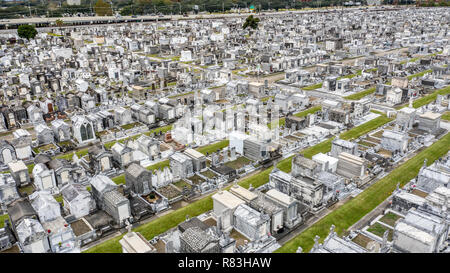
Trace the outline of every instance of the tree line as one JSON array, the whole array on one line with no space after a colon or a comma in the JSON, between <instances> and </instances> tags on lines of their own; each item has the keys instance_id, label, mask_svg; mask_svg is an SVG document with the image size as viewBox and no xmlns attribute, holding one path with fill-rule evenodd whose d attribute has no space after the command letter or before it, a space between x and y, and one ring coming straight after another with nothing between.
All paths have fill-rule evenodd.
<instances>
[{"instance_id":1,"label":"tree line","mask_svg":"<svg viewBox=\"0 0 450 273\"><path fill-rule=\"evenodd\" d=\"M77 14L102 16L111 15L118 13L125 16L131 15L162 14L181 14L194 11L194 6L198 6L198 11L215 12L219 12L228 11L235 8L248 8L253 5L255 12L267 10L292 9L299 9L309 7L341 6L346 0L315 0L305 1L299 0L295 1L289 0L186 0L82 0L80 5L67 5L66 0L64 3L54 0L47 0L41 1L35 0L31 0L26 2L2 2L0 10L0 19L11 18L17 18L33 16L62 17L66 15L76 16ZM423 0L420 6L449 6L450 1L442 0ZM398 0L398 4L413 4L412 0ZM383 4L393 4L395 0L383 0ZM362 5L366 3L366 0L361 0Z\"/></svg>"}]
</instances>

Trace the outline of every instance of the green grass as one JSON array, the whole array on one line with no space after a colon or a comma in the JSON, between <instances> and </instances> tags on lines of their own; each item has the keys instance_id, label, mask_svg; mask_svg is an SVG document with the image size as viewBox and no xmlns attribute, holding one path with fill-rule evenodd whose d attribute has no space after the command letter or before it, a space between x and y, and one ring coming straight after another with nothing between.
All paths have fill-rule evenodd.
<instances>
[{"instance_id":1,"label":"green grass","mask_svg":"<svg viewBox=\"0 0 450 273\"><path fill-rule=\"evenodd\" d=\"M142 124L138 122L134 122L136 123L131 123L119 126L125 130L128 130L136 127Z\"/></svg>"},{"instance_id":2,"label":"green grass","mask_svg":"<svg viewBox=\"0 0 450 273\"><path fill-rule=\"evenodd\" d=\"M29 165L27 165L29 175L30 174L31 174L34 168L35 164L33 163Z\"/></svg>"},{"instance_id":3,"label":"green grass","mask_svg":"<svg viewBox=\"0 0 450 273\"><path fill-rule=\"evenodd\" d=\"M275 96L267 96L269 97L265 97L260 100L263 102L265 102L269 100L269 99L272 100L273 100Z\"/></svg>"},{"instance_id":4,"label":"green grass","mask_svg":"<svg viewBox=\"0 0 450 273\"><path fill-rule=\"evenodd\" d=\"M393 227L395 226L396 221L402 217L398 215L391 212L390 212L386 214L381 218L380 217L379 221L389 225Z\"/></svg>"},{"instance_id":5,"label":"green grass","mask_svg":"<svg viewBox=\"0 0 450 273\"><path fill-rule=\"evenodd\" d=\"M193 94L194 94L194 91L189 92L185 93L184 93L171 96L167 97L170 98L175 98L188 95Z\"/></svg>"},{"instance_id":6,"label":"green grass","mask_svg":"<svg viewBox=\"0 0 450 273\"><path fill-rule=\"evenodd\" d=\"M346 99L351 100L360 100L360 99L373 93L377 90L375 89L377 88L373 87L360 92L347 96L343 97Z\"/></svg>"},{"instance_id":7,"label":"green grass","mask_svg":"<svg viewBox=\"0 0 450 273\"><path fill-rule=\"evenodd\" d=\"M118 185L123 184L125 184L126 180L125 182L125 174L124 174L117 176L111 179L112 181Z\"/></svg>"},{"instance_id":8,"label":"green grass","mask_svg":"<svg viewBox=\"0 0 450 273\"><path fill-rule=\"evenodd\" d=\"M378 117L358 126L351 129L345 132L340 135L340 138L346 140L352 140L357 138L381 126L393 120L393 119L387 117L383 115L379 117Z\"/></svg>"},{"instance_id":9,"label":"green grass","mask_svg":"<svg viewBox=\"0 0 450 273\"><path fill-rule=\"evenodd\" d=\"M393 234L393 230L386 227L379 223L375 223L375 224L371 226L366 230L368 231L382 238L383 238L384 232L387 230L389 230L388 237L388 241L392 241Z\"/></svg>"},{"instance_id":10,"label":"green grass","mask_svg":"<svg viewBox=\"0 0 450 273\"><path fill-rule=\"evenodd\" d=\"M225 163L225 165L232 168L237 170L250 163L252 161L242 156L236 159L236 160Z\"/></svg>"},{"instance_id":11,"label":"green grass","mask_svg":"<svg viewBox=\"0 0 450 273\"><path fill-rule=\"evenodd\" d=\"M418 99L413 102L413 106L414 108L418 108L422 106L430 103L435 100L436 100L438 94L439 95L446 95L450 94L450 86L447 86L447 87L440 89L434 92L433 93Z\"/></svg>"},{"instance_id":12,"label":"green grass","mask_svg":"<svg viewBox=\"0 0 450 273\"><path fill-rule=\"evenodd\" d=\"M182 190L185 186L189 189L193 188L192 187L192 186L183 180L181 180L172 184L174 185L181 189Z\"/></svg>"},{"instance_id":13,"label":"green grass","mask_svg":"<svg viewBox=\"0 0 450 273\"><path fill-rule=\"evenodd\" d=\"M57 33L48 32L47 34L50 36L61 37L65 35L55 34Z\"/></svg>"},{"instance_id":14,"label":"green grass","mask_svg":"<svg viewBox=\"0 0 450 273\"><path fill-rule=\"evenodd\" d=\"M318 105L320 106L315 106L304 111L294 114L294 116L299 117L304 117L308 115L309 114L315 113L316 112L322 109L322 106Z\"/></svg>"},{"instance_id":15,"label":"green grass","mask_svg":"<svg viewBox=\"0 0 450 273\"><path fill-rule=\"evenodd\" d=\"M332 142L334 138L335 137L333 137L329 139L321 142L304 150L303 150L302 154L306 157L310 159L316 154L321 153L326 153L330 151L331 150Z\"/></svg>"},{"instance_id":16,"label":"green grass","mask_svg":"<svg viewBox=\"0 0 450 273\"><path fill-rule=\"evenodd\" d=\"M285 126L285 117L278 119L278 125L279 127L284 126ZM272 123L270 123L267 125L269 129L273 129L271 128L276 125L276 121L272 121Z\"/></svg>"},{"instance_id":17,"label":"green grass","mask_svg":"<svg viewBox=\"0 0 450 273\"><path fill-rule=\"evenodd\" d=\"M302 90L308 91L318 89L322 87L323 83L319 83L317 84L316 84L308 86L302 88Z\"/></svg>"},{"instance_id":18,"label":"green grass","mask_svg":"<svg viewBox=\"0 0 450 273\"><path fill-rule=\"evenodd\" d=\"M407 80L412 80L412 79L417 77L421 77L426 74L429 73L433 72L432 71L430 68L429 70L427 70L411 75L407 77L409 79Z\"/></svg>"},{"instance_id":19,"label":"green grass","mask_svg":"<svg viewBox=\"0 0 450 273\"><path fill-rule=\"evenodd\" d=\"M197 148L196 150L201 153L206 155L206 153L210 154L217 151L219 148L220 150L222 149L228 146L229 146L229 140L224 140L213 144Z\"/></svg>"},{"instance_id":20,"label":"green grass","mask_svg":"<svg viewBox=\"0 0 450 273\"><path fill-rule=\"evenodd\" d=\"M28 186L18 188L18 191L21 193L28 193L26 194L31 195L35 190L32 184L31 184L27 185Z\"/></svg>"},{"instance_id":21,"label":"green grass","mask_svg":"<svg viewBox=\"0 0 450 273\"><path fill-rule=\"evenodd\" d=\"M215 178L216 177L218 176L210 170L207 170L201 173L201 174L211 179Z\"/></svg>"},{"instance_id":22,"label":"green grass","mask_svg":"<svg viewBox=\"0 0 450 273\"><path fill-rule=\"evenodd\" d=\"M54 197L54 198L57 202L62 204L63 202L63 196L60 194L52 196Z\"/></svg>"},{"instance_id":23,"label":"green grass","mask_svg":"<svg viewBox=\"0 0 450 273\"><path fill-rule=\"evenodd\" d=\"M65 159L69 161L71 161L73 157L74 152L70 152L70 153L59 155L55 158ZM75 152L79 158L80 158L88 154L88 148L83 148L85 149L81 149Z\"/></svg>"},{"instance_id":24,"label":"green grass","mask_svg":"<svg viewBox=\"0 0 450 273\"><path fill-rule=\"evenodd\" d=\"M450 134L446 134L444 137L412 158L372 185L364 191L308 228L299 235L289 241L275 252L282 253L295 252L300 245L304 251L308 252L314 244L314 237L317 235L321 237L322 242L329 233L330 226L334 224L338 233L341 234L365 215L371 211L392 194L396 187L397 183L403 186L417 175L426 158L430 164L448 152L450 145Z\"/></svg>"},{"instance_id":25,"label":"green grass","mask_svg":"<svg viewBox=\"0 0 450 273\"><path fill-rule=\"evenodd\" d=\"M10 221L9 219L9 215L7 214L3 214L5 215L0 215L0 228L3 228L4 226L5 219L6 220Z\"/></svg>"},{"instance_id":26,"label":"green grass","mask_svg":"<svg viewBox=\"0 0 450 273\"><path fill-rule=\"evenodd\" d=\"M338 77L338 80L347 78L349 79L353 78L362 74L362 70L358 70L355 74L351 74L343 76Z\"/></svg>"},{"instance_id":27,"label":"green grass","mask_svg":"<svg viewBox=\"0 0 450 273\"><path fill-rule=\"evenodd\" d=\"M444 113L441 117L441 119L445 120L450 121L450 111L448 111Z\"/></svg>"},{"instance_id":28,"label":"green grass","mask_svg":"<svg viewBox=\"0 0 450 273\"><path fill-rule=\"evenodd\" d=\"M164 169L164 168L169 166L170 164L170 160L165 160L149 166L145 168L148 170L153 171L159 169Z\"/></svg>"}]
</instances>

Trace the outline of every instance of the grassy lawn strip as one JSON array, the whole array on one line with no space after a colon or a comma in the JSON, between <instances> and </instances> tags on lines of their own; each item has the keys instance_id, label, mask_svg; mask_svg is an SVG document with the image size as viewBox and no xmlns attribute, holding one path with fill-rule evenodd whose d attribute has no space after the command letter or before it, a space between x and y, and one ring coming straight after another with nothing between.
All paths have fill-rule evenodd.
<instances>
[{"instance_id":1,"label":"grassy lawn strip","mask_svg":"<svg viewBox=\"0 0 450 273\"><path fill-rule=\"evenodd\" d=\"M194 94L195 91L191 91L191 92L184 93L171 96L167 97L170 98L175 98L188 95L193 94Z\"/></svg>"},{"instance_id":2,"label":"grassy lawn strip","mask_svg":"<svg viewBox=\"0 0 450 273\"><path fill-rule=\"evenodd\" d=\"M338 77L337 80L348 78L349 79L353 78L362 74L362 70L358 70L355 74L351 74L343 76Z\"/></svg>"},{"instance_id":3,"label":"grassy lawn strip","mask_svg":"<svg viewBox=\"0 0 450 273\"><path fill-rule=\"evenodd\" d=\"M145 168L148 170L153 171L159 169L164 169L165 167L169 167L170 163L170 160L165 160L149 166Z\"/></svg>"},{"instance_id":4,"label":"grassy lawn strip","mask_svg":"<svg viewBox=\"0 0 450 273\"><path fill-rule=\"evenodd\" d=\"M407 80L412 80L413 78L420 77L428 73L430 73L433 71L430 69L428 70L427 70L411 75L407 77L409 79Z\"/></svg>"},{"instance_id":5,"label":"grassy lawn strip","mask_svg":"<svg viewBox=\"0 0 450 273\"><path fill-rule=\"evenodd\" d=\"M393 119L387 117L383 115L379 117L378 117L360 125L349 130L345 132L340 135L340 138L346 140L350 140L355 139L379 127L393 120Z\"/></svg>"},{"instance_id":6,"label":"grassy lawn strip","mask_svg":"<svg viewBox=\"0 0 450 273\"><path fill-rule=\"evenodd\" d=\"M360 92L347 96L343 97L346 99L351 100L358 100L375 92L376 91L376 87L372 87Z\"/></svg>"},{"instance_id":7,"label":"grassy lawn strip","mask_svg":"<svg viewBox=\"0 0 450 273\"><path fill-rule=\"evenodd\" d=\"M308 91L317 89L322 87L323 83L322 82L320 83L308 86L302 88L302 90Z\"/></svg>"},{"instance_id":8,"label":"grassy lawn strip","mask_svg":"<svg viewBox=\"0 0 450 273\"><path fill-rule=\"evenodd\" d=\"M384 226L379 223L375 223L375 224L371 226L366 230L368 231L382 238L383 238L384 232L387 230L389 230L388 237L388 241L392 241L393 234L393 230Z\"/></svg>"},{"instance_id":9,"label":"grassy lawn strip","mask_svg":"<svg viewBox=\"0 0 450 273\"><path fill-rule=\"evenodd\" d=\"M217 151L217 149L221 149L220 150L228 146L229 144L229 140L224 140L213 144L197 148L196 150L201 153L206 155L206 153L210 154Z\"/></svg>"},{"instance_id":10,"label":"grassy lawn strip","mask_svg":"<svg viewBox=\"0 0 450 273\"><path fill-rule=\"evenodd\" d=\"M193 188L192 187L192 186L183 180L181 180L172 184L178 187L178 188L182 190L185 186L189 189Z\"/></svg>"},{"instance_id":11,"label":"grassy lawn strip","mask_svg":"<svg viewBox=\"0 0 450 273\"><path fill-rule=\"evenodd\" d=\"M326 153L330 151L331 150L332 142L335 137L333 137L329 139L321 142L304 150L303 150L302 154L306 157L310 159L316 154L321 153Z\"/></svg>"},{"instance_id":12,"label":"grassy lawn strip","mask_svg":"<svg viewBox=\"0 0 450 273\"><path fill-rule=\"evenodd\" d=\"M63 196L60 194L52 196L54 197L54 198L57 202L62 204L63 202Z\"/></svg>"},{"instance_id":13,"label":"grassy lawn strip","mask_svg":"<svg viewBox=\"0 0 450 273\"><path fill-rule=\"evenodd\" d=\"M70 152L70 153L59 155L55 158L65 159L69 161L71 161L73 157L74 152ZM80 158L88 154L88 148L85 148L80 150L76 152L75 152L79 158Z\"/></svg>"},{"instance_id":14,"label":"grassy lawn strip","mask_svg":"<svg viewBox=\"0 0 450 273\"><path fill-rule=\"evenodd\" d=\"M445 112L443 115L442 113L441 119L445 120L450 121L450 111Z\"/></svg>"},{"instance_id":15,"label":"grassy lawn strip","mask_svg":"<svg viewBox=\"0 0 450 273\"><path fill-rule=\"evenodd\" d=\"M239 169L248 164L252 161L243 156L242 156L233 161L228 161L230 162L225 163L225 165L230 167L234 169Z\"/></svg>"},{"instance_id":16,"label":"grassy lawn strip","mask_svg":"<svg viewBox=\"0 0 450 273\"><path fill-rule=\"evenodd\" d=\"M3 214L5 215L0 215L0 228L3 228L4 226L5 219L6 220L10 221L9 220L9 215L7 214Z\"/></svg>"},{"instance_id":17,"label":"grassy lawn strip","mask_svg":"<svg viewBox=\"0 0 450 273\"><path fill-rule=\"evenodd\" d=\"M384 223L390 226L394 227L397 220L398 220L403 217L398 215L391 212L390 212L386 214L381 218L380 217L379 221Z\"/></svg>"},{"instance_id":18,"label":"grassy lawn strip","mask_svg":"<svg viewBox=\"0 0 450 273\"><path fill-rule=\"evenodd\" d=\"M265 97L260 100L263 102L265 102L269 100L269 99L272 100L273 100L275 96L267 96L269 97Z\"/></svg>"},{"instance_id":19,"label":"grassy lawn strip","mask_svg":"<svg viewBox=\"0 0 450 273\"><path fill-rule=\"evenodd\" d=\"M123 125L121 125L121 128L125 129L123 130L128 130L138 126L142 124L138 122L136 122L132 123Z\"/></svg>"},{"instance_id":20,"label":"grassy lawn strip","mask_svg":"<svg viewBox=\"0 0 450 273\"><path fill-rule=\"evenodd\" d=\"M57 37L61 37L65 35L62 35L50 32L47 32L47 35Z\"/></svg>"},{"instance_id":21,"label":"grassy lawn strip","mask_svg":"<svg viewBox=\"0 0 450 273\"><path fill-rule=\"evenodd\" d=\"M447 86L447 87L440 89L434 92L433 93L418 99L413 102L413 106L414 108L418 108L424 105L428 104L433 101L436 100L438 94L439 95L446 95L450 94L450 86Z\"/></svg>"},{"instance_id":22,"label":"grassy lawn strip","mask_svg":"<svg viewBox=\"0 0 450 273\"><path fill-rule=\"evenodd\" d=\"M330 227L333 223L336 227L336 231L340 234L351 226L389 197L395 189L398 182L402 187L417 175L425 159L428 159L428 165L447 153L450 146L450 132L444 136L444 137L409 160L397 168L361 193L311 226L299 235L288 242L275 252L282 253L295 252L300 245L303 248L304 252L308 252L314 244L314 237L317 235L321 237L322 242L328 234Z\"/></svg>"}]
</instances>

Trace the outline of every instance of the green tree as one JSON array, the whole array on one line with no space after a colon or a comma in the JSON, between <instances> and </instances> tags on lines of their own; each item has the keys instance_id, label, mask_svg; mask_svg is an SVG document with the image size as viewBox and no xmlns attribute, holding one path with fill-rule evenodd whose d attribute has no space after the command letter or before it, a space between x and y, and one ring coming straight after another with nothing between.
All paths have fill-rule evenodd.
<instances>
[{"instance_id":1,"label":"green tree","mask_svg":"<svg viewBox=\"0 0 450 273\"><path fill-rule=\"evenodd\" d=\"M109 4L102 0L98 0L95 5L94 7L95 13L99 16L112 16L113 14L111 7Z\"/></svg>"},{"instance_id":2,"label":"green tree","mask_svg":"<svg viewBox=\"0 0 450 273\"><path fill-rule=\"evenodd\" d=\"M245 29L249 27L253 30L256 30L258 28L258 24L260 21L260 19L258 18L256 18L252 15L251 15L247 17L246 20L243 25L243 29Z\"/></svg>"},{"instance_id":3,"label":"green tree","mask_svg":"<svg viewBox=\"0 0 450 273\"><path fill-rule=\"evenodd\" d=\"M60 29L64 24L63 20L59 19L58 19L55 21L56 27L57 25Z\"/></svg>"},{"instance_id":4,"label":"green tree","mask_svg":"<svg viewBox=\"0 0 450 273\"><path fill-rule=\"evenodd\" d=\"M35 38L36 34L37 36L37 31L34 25L20 25L18 28L18 36L22 38L26 38L28 40Z\"/></svg>"}]
</instances>

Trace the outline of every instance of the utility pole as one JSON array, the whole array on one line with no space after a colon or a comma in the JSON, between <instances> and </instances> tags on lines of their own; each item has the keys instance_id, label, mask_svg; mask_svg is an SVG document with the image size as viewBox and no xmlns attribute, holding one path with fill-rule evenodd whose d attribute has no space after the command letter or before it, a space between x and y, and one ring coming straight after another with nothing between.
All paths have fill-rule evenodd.
<instances>
[{"instance_id":1,"label":"utility pole","mask_svg":"<svg viewBox=\"0 0 450 273\"><path fill-rule=\"evenodd\" d=\"M181 4L182 3L178 2L179 6L179 13L181 16Z\"/></svg>"},{"instance_id":2,"label":"utility pole","mask_svg":"<svg viewBox=\"0 0 450 273\"><path fill-rule=\"evenodd\" d=\"M222 0L222 11L224 14L224 1Z\"/></svg>"},{"instance_id":3,"label":"utility pole","mask_svg":"<svg viewBox=\"0 0 450 273\"><path fill-rule=\"evenodd\" d=\"M28 2L28 6L30 17L31 19L32 16L30 4L29 0Z\"/></svg>"}]
</instances>

